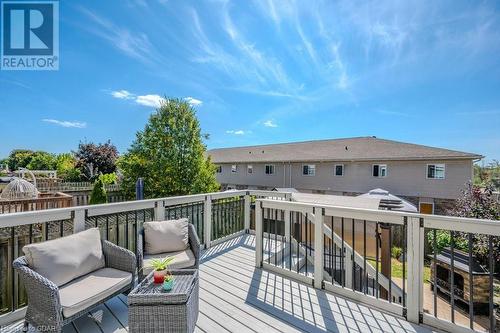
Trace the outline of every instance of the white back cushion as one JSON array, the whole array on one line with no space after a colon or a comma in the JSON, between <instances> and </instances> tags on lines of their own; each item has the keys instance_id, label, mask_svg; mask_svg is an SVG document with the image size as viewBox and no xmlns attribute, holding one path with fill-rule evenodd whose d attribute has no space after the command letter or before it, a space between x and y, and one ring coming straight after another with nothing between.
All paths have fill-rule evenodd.
<instances>
[{"instance_id":1,"label":"white back cushion","mask_svg":"<svg viewBox=\"0 0 500 333\"><path fill-rule=\"evenodd\" d=\"M188 218L182 218L177 220L172 220L157 222L146 222L143 224L144 230L145 254L155 254L169 252L184 251L188 246Z\"/></svg>"},{"instance_id":2,"label":"white back cushion","mask_svg":"<svg viewBox=\"0 0 500 333\"><path fill-rule=\"evenodd\" d=\"M34 244L26 245L22 249L26 256L29 267L59 286L69 282L76 278L80 277L105 266L105 259L102 251L102 247L99 229L93 228L69 236Z\"/></svg>"}]
</instances>

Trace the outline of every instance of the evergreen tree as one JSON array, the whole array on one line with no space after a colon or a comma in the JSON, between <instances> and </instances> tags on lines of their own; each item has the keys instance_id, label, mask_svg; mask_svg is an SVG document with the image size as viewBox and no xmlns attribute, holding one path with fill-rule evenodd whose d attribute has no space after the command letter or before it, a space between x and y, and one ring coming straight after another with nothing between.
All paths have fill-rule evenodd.
<instances>
[{"instance_id":1,"label":"evergreen tree","mask_svg":"<svg viewBox=\"0 0 500 333\"><path fill-rule=\"evenodd\" d=\"M101 178L97 179L95 183L92 191L90 197L89 203L90 205L108 203L106 190L103 182Z\"/></svg>"}]
</instances>

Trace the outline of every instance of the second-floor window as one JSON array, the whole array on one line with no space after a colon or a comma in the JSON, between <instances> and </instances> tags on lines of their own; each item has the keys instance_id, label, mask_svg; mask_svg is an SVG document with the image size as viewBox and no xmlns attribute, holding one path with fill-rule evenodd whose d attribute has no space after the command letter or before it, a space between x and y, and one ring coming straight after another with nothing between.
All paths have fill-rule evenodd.
<instances>
[{"instance_id":1,"label":"second-floor window","mask_svg":"<svg viewBox=\"0 0 500 333\"><path fill-rule=\"evenodd\" d=\"M313 164L306 164L308 165L303 165L303 167L302 174L308 176L314 176L315 174L315 165Z\"/></svg>"},{"instance_id":2,"label":"second-floor window","mask_svg":"<svg viewBox=\"0 0 500 333\"><path fill-rule=\"evenodd\" d=\"M374 164L372 168L372 173L373 177L377 177L379 178L386 177L387 175L387 165L383 164Z\"/></svg>"},{"instance_id":3,"label":"second-floor window","mask_svg":"<svg viewBox=\"0 0 500 333\"><path fill-rule=\"evenodd\" d=\"M342 164L336 164L334 167L334 175L337 176L343 176L344 174L344 165Z\"/></svg>"},{"instance_id":4,"label":"second-floor window","mask_svg":"<svg viewBox=\"0 0 500 333\"><path fill-rule=\"evenodd\" d=\"M222 173L222 166L218 165L216 168L216 173Z\"/></svg>"},{"instance_id":5,"label":"second-floor window","mask_svg":"<svg viewBox=\"0 0 500 333\"><path fill-rule=\"evenodd\" d=\"M252 174L253 172L253 165L247 165L247 172L248 174Z\"/></svg>"},{"instance_id":6,"label":"second-floor window","mask_svg":"<svg viewBox=\"0 0 500 333\"><path fill-rule=\"evenodd\" d=\"M237 165L232 165L231 167L231 171L232 173L236 173L237 171Z\"/></svg>"},{"instance_id":7,"label":"second-floor window","mask_svg":"<svg viewBox=\"0 0 500 333\"><path fill-rule=\"evenodd\" d=\"M267 175L271 175L275 174L275 166L273 165L265 165L265 174Z\"/></svg>"},{"instance_id":8,"label":"second-floor window","mask_svg":"<svg viewBox=\"0 0 500 333\"><path fill-rule=\"evenodd\" d=\"M444 179L445 177L445 164L428 164L427 167L427 178L432 179Z\"/></svg>"}]
</instances>

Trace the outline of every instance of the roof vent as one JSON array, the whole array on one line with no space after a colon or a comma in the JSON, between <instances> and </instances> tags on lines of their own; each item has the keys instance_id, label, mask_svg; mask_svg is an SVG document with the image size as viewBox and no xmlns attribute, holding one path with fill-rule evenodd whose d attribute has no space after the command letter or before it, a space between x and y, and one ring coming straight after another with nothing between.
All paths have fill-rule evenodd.
<instances>
[{"instance_id":1,"label":"roof vent","mask_svg":"<svg viewBox=\"0 0 500 333\"><path fill-rule=\"evenodd\" d=\"M348 149L348 147L346 145L345 148L346 152Z\"/></svg>"}]
</instances>

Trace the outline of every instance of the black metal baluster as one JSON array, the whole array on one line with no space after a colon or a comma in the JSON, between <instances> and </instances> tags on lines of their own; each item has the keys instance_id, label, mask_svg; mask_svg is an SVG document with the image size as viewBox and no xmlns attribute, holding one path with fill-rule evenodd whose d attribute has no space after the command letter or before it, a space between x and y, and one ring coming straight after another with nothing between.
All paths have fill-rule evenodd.
<instances>
[{"instance_id":1,"label":"black metal baluster","mask_svg":"<svg viewBox=\"0 0 500 333\"><path fill-rule=\"evenodd\" d=\"M355 290L356 288L356 282L355 265L356 267L355 258L355 220L353 217L352 222L352 259L351 257L352 263L352 289Z\"/></svg>"},{"instance_id":2,"label":"black metal baluster","mask_svg":"<svg viewBox=\"0 0 500 333\"><path fill-rule=\"evenodd\" d=\"M105 239L108 240L109 240L109 215L106 215L105 222Z\"/></svg>"},{"instance_id":3,"label":"black metal baluster","mask_svg":"<svg viewBox=\"0 0 500 333\"><path fill-rule=\"evenodd\" d=\"M392 225L390 225L389 227L388 225L389 231L389 254L388 252L389 260L389 269L388 284L389 282L388 291L388 295L389 303L392 303L392 244Z\"/></svg>"},{"instance_id":4,"label":"black metal baluster","mask_svg":"<svg viewBox=\"0 0 500 333\"><path fill-rule=\"evenodd\" d=\"M345 257L344 230L344 219L345 218L341 217L341 242L342 240L341 247L341 283L342 287L345 287Z\"/></svg>"},{"instance_id":5,"label":"black metal baluster","mask_svg":"<svg viewBox=\"0 0 500 333\"><path fill-rule=\"evenodd\" d=\"M403 273L402 271L403 276L403 280L402 282L403 288L402 303L403 307L406 307L406 263L407 243L407 219L405 216L404 220L403 231L403 251L402 255Z\"/></svg>"},{"instance_id":6,"label":"black metal baluster","mask_svg":"<svg viewBox=\"0 0 500 333\"><path fill-rule=\"evenodd\" d=\"M305 274L308 275L308 213L306 213L305 216L304 226L305 226L305 265Z\"/></svg>"},{"instance_id":7,"label":"black metal baluster","mask_svg":"<svg viewBox=\"0 0 500 333\"><path fill-rule=\"evenodd\" d=\"M330 253L330 266L331 282L333 286L335 280L334 279L336 274L336 246L334 243L334 227L333 222L334 218L335 217L331 216L330 226L331 232Z\"/></svg>"},{"instance_id":8,"label":"black metal baluster","mask_svg":"<svg viewBox=\"0 0 500 333\"><path fill-rule=\"evenodd\" d=\"M119 240L119 214L116 214L116 244L119 245L120 245Z\"/></svg>"},{"instance_id":9,"label":"black metal baluster","mask_svg":"<svg viewBox=\"0 0 500 333\"><path fill-rule=\"evenodd\" d=\"M293 234L292 225L292 221L293 213L290 211L288 212L289 216L289 229L290 233L288 238L289 246L289 266L290 272L292 269L292 232Z\"/></svg>"},{"instance_id":10,"label":"black metal baluster","mask_svg":"<svg viewBox=\"0 0 500 333\"><path fill-rule=\"evenodd\" d=\"M376 289L374 289L374 293L376 294L376 298L379 298L379 294L380 290L378 281L379 275L379 269L378 265L379 261L379 243L380 239L379 230L379 222L376 222L376 227L375 231L376 235L376 262L375 264L376 268L375 285Z\"/></svg>"},{"instance_id":11,"label":"black metal baluster","mask_svg":"<svg viewBox=\"0 0 500 333\"><path fill-rule=\"evenodd\" d=\"M62 219L59 224L60 232L60 237L63 237L64 235L64 222Z\"/></svg>"},{"instance_id":12,"label":"black metal baluster","mask_svg":"<svg viewBox=\"0 0 500 333\"><path fill-rule=\"evenodd\" d=\"M128 249L130 249L129 238L129 213L127 212L125 216L125 247Z\"/></svg>"},{"instance_id":13,"label":"black metal baluster","mask_svg":"<svg viewBox=\"0 0 500 333\"><path fill-rule=\"evenodd\" d=\"M489 235L489 253L488 257L489 261L489 310L490 328L490 332L493 333L496 331L495 325L494 302L494 296L493 275L495 271L495 265L493 251L493 236Z\"/></svg>"},{"instance_id":14,"label":"black metal baluster","mask_svg":"<svg viewBox=\"0 0 500 333\"><path fill-rule=\"evenodd\" d=\"M473 241L473 237L472 233L468 233L468 240L469 244L468 248L469 262L468 264L469 268L469 318L469 324L471 329L473 330L474 324L473 292L473 275L472 266L473 258L472 253Z\"/></svg>"},{"instance_id":15,"label":"black metal baluster","mask_svg":"<svg viewBox=\"0 0 500 333\"><path fill-rule=\"evenodd\" d=\"M451 258L450 267L451 265L450 283L450 287L451 309L451 322L454 323L455 321L455 315L454 311L455 305L455 299L454 272L454 250L455 246L454 241L455 243L454 236L454 232L450 230L450 236Z\"/></svg>"},{"instance_id":16,"label":"black metal baluster","mask_svg":"<svg viewBox=\"0 0 500 333\"><path fill-rule=\"evenodd\" d=\"M366 264L367 248L366 244L367 240L366 233L366 220L364 220L363 223L363 239L364 237L363 244L363 291L365 295L366 295L368 288L368 276L366 268Z\"/></svg>"},{"instance_id":17,"label":"black metal baluster","mask_svg":"<svg viewBox=\"0 0 500 333\"><path fill-rule=\"evenodd\" d=\"M433 263L434 267L433 272L433 280L434 286L433 295L434 315L437 319L437 238L436 240L437 233L436 229L433 229Z\"/></svg>"}]
</instances>

